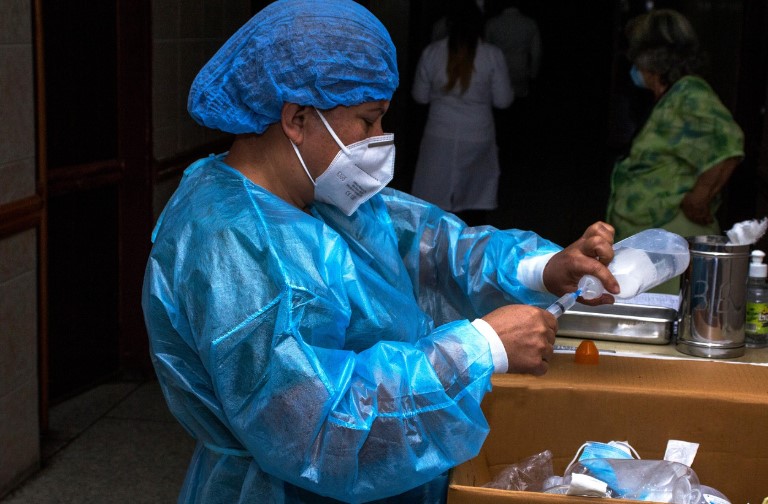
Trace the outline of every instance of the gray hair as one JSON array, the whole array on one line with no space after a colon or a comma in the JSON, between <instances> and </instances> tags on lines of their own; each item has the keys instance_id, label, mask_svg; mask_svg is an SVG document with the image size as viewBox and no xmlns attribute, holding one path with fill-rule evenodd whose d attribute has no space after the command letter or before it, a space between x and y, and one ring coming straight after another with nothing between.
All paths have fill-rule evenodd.
<instances>
[{"instance_id":1,"label":"gray hair","mask_svg":"<svg viewBox=\"0 0 768 504\"><path fill-rule=\"evenodd\" d=\"M703 59L700 53L698 37L689 21L679 12L669 9L662 9L651 11L630 20L625 29L629 44L627 56L641 69L659 74L664 84L671 85L683 76L698 73L703 65Z\"/></svg>"}]
</instances>

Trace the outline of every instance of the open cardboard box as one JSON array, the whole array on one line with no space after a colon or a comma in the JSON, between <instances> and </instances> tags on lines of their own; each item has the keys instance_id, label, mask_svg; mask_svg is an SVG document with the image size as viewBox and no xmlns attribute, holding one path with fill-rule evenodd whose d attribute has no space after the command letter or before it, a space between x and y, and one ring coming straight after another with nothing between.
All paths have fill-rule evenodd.
<instances>
[{"instance_id":1,"label":"open cardboard box","mask_svg":"<svg viewBox=\"0 0 768 504\"><path fill-rule=\"evenodd\" d=\"M573 355L555 354L546 376L498 375L493 377L493 390L483 400L483 409L490 426L490 432L479 455L453 470L448 495L448 504L567 502L596 504L594 498L481 488L506 466L548 449L553 453L555 474L560 475L585 441L628 441L643 459L662 459L669 438L699 443L698 453L692 465L701 483L720 490L735 504L760 504L768 494L768 367L701 360L662 360L601 355L599 365L574 364ZM610 502L638 502L613 498Z\"/></svg>"}]
</instances>

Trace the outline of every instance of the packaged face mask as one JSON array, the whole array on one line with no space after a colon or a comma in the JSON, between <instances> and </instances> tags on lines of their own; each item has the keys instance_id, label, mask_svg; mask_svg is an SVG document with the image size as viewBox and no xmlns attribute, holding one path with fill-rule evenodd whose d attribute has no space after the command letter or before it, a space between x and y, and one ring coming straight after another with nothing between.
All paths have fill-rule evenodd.
<instances>
[{"instance_id":1,"label":"packaged face mask","mask_svg":"<svg viewBox=\"0 0 768 504\"><path fill-rule=\"evenodd\" d=\"M612 460L617 459L623 460L626 459L640 458L628 442L616 441L611 441L608 443L589 441L581 446L571 462L566 469L566 473L570 473L575 465L581 465L590 470L590 475L604 482L610 487L616 484L616 477L610 464L601 463L601 461L608 459Z\"/></svg>"},{"instance_id":2,"label":"packaged face mask","mask_svg":"<svg viewBox=\"0 0 768 504\"><path fill-rule=\"evenodd\" d=\"M581 461L587 459L623 459L640 458L628 442L616 441L611 441L607 443L591 441L585 443L577 450L577 454L569 465L571 465L577 461Z\"/></svg>"},{"instance_id":3,"label":"packaged face mask","mask_svg":"<svg viewBox=\"0 0 768 504\"><path fill-rule=\"evenodd\" d=\"M610 459L585 459L573 465L565 477L575 474L586 474L606 483L610 497L653 502L687 504L700 504L701 490L697 475L691 468L683 464L662 460Z\"/></svg>"}]
</instances>

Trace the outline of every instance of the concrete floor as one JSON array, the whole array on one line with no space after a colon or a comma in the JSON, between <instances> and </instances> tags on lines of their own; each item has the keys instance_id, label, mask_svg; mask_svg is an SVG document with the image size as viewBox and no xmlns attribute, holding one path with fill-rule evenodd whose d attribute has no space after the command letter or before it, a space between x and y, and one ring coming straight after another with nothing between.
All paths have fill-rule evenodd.
<instances>
[{"instance_id":1,"label":"concrete floor","mask_svg":"<svg viewBox=\"0 0 768 504\"><path fill-rule=\"evenodd\" d=\"M42 469L0 501L4 504L80 504L84 503L141 504L172 503L176 501L194 445L191 438L169 413L156 380L142 383L118 382L104 384L52 408L49 421L50 432L42 442Z\"/></svg>"}]
</instances>

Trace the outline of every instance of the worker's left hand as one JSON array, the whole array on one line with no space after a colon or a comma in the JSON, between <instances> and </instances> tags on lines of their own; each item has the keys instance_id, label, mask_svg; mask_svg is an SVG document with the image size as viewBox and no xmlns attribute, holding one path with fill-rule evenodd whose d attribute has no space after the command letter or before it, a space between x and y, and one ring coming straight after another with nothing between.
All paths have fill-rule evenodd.
<instances>
[{"instance_id":1,"label":"worker's left hand","mask_svg":"<svg viewBox=\"0 0 768 504\"><path fill-rule=\"evenodd\" d=\"M544 285L550 293L560 296L577 290L580 279L587 274L597 277L602 283L606 290L612 293L619 293L618 283L606 266L612 261L614 254L613 246L614 228L605 222L597 222L588 228L582 237L552 257L545 267L543 274ZM582 301L586 304L598 304L613 303L613 296L604 293L600 298L589 301Z\"/></svg>"}]
</instances>

